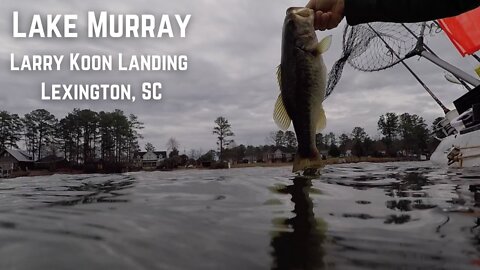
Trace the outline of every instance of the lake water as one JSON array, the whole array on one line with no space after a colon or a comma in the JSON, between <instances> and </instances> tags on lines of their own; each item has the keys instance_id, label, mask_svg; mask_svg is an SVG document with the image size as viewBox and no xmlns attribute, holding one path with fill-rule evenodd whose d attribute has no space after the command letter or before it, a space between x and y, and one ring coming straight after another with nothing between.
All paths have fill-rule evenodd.
<instances>
[{"instance_id":1,"label":"lake water","mask_svg":"<svg viewBox=\"0 0 480 270\"><path fill-rule=\"evenodd\" d=\"M165 172L143 172L114 175L60 175L0 180L0 269L480 269L480 169L475 170L436 168L427 162L375 164L367 163L328 166L323 169L322 175L314 179L294 177L290 167L217 170L196 170Z\"/></svg>"}]
</instances>

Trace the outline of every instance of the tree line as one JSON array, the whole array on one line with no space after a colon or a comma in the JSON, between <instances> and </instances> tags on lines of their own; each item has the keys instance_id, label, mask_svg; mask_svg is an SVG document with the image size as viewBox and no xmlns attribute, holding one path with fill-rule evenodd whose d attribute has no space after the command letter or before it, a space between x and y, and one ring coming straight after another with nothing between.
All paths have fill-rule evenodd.
<instances>
[{"instance_id":1,"label":"tree line","mask_svg":"<svg viewBox=\"0 0 480 270\"><path fill-rule=\"evenodd\" d=\"M134 114L126 115L121 109L110 112L101 111L97 112L87 109L75 109L60 120L45 109L38 109L21 116L4 111L0 111L0 149L19 148L19 143L23 141L27 151L35 160L50 155L62 156L72 164L84 164L100 160L113 163L132 163L135 152L140 150L138 140L143 136L139 133L143 125ZM350 154L357 156L404 156L424 154L433 151L437 144L423 118L415 114L404 113L399 115L391 112L380 115L376 126L383 137L373 140L362 127L354 127L351 133L343 133L338 135L331 132L326 134L320 133L316 135L317 148L322 152L334 157ZM229 122L225 117L220 116L214 121L215 125L212 130L217 140L218 149L204 153L200 150L191 150L189 155L178 153L179 143L172 137L166 145L170 151L169 158L182 157L182 163L188 161L230 160L242 162L247 158L261 160L264 154L279 149L284 152L295 153L297 145L294 131L273 131L267 136L265 145L257 146L238 144L232 139L235 135ZM148 144L147 149L154 150L153 145Z\"/></svg>"},{"instance_id":2,"label":"tree line","mask_svg":"<svg viewBox=\"0 0 480 270\"><path fill-rule=\"evenodd\" d=\"M316 142L318 150L323 154L334 157L345 156L350 154L359 157L366 156L385 157L411 156L431 153L438 146L438 141L431 136L432 132L423 118L415 114L404 113L400 114L389 112L379 116L377 123L377 130L381 133L381 138L374 139L368 135L363 127L354 127L350 133L335 134L331 132L325 134L321 133L316 135ZM279 149L283 151L292 153L296 152L297 142L294 131L271 131L266 139L266 144L261 146L243 145L237 145L234 140L227 138L234 136L231 125L225 117L220 117L215 120L214 134L218 135L217 139L218 151L211 150L204 154L199 150L192 150L190 157L195 160L212 160L218 152L220 160L231 160L242 163L247 158L256 157L260 160L265 152L271 152ZM434 122L438 122L438 117Z\"/></svg>"},{"instance_id":3,"label":"tree line","mask_svg":"<svg viewBox=\"0 0 480 270\"><path fill-rule=\"evenodd\" d=\"M143 138L139 132L144 126L134 114L126 115L121 109L110 112L101 111L97 112L87 109L75 109L60 120L45 109L37 109L21 117L17 114L10 113L6 111L0 111L0 149L19 149L19 143L23 141L28 153L36 160L49 155L62 156L73 164L83 164L100 160L113 163L132 162L135 152L139 150L138 138Z\"/></svg>"}]
</instances>

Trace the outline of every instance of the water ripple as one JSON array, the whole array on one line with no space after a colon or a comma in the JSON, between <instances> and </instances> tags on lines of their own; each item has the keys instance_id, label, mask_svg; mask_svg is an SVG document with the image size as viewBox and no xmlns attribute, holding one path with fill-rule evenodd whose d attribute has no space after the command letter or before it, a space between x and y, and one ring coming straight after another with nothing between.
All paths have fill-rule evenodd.
<instances>
[{"instance_id":1,"label":"water ripple","mask_svg":"<svg viewBox=\"0 0 480 270\"><path fill-rule=\"evenodd\" d=\"M110 175L60 175L0 180L0 269L269 269L478 269L480 245L480 170L436 168L429 163L406 162L378 164L364 163L327 166L319 177L294 177L289 167L218 170L195 170L164 172L144 172Z\"/></svg>"}]
</instances>

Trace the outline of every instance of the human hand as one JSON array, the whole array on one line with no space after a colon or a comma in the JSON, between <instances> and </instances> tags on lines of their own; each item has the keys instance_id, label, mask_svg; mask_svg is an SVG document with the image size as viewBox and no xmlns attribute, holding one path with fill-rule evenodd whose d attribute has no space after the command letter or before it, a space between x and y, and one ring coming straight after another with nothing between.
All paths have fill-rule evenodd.
<instances>
[{"instance_id":1,"label":"human hand","mask_svg":"<svg viewBox=\"0 0 480 270\"><path fill-rule=\"evenodd\" d=\"M322 30L331 29L337 27L342 20L344 16L344 0L310 0L306 6L306 7L315 10L315 20L314 25L315 29L324 31Z\"/></svg>"}]
</instances>

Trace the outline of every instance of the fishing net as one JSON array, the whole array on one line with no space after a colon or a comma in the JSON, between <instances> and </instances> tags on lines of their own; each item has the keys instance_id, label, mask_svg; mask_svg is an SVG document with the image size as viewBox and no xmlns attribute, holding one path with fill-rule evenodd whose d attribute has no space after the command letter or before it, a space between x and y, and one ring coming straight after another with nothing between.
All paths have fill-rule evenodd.
<instances>
[{"instance_id":1,"label":"fishing net","mask_svg":"<svg viewBox=\"0 0 480 270\"><path fill-rule=\"evenodd\" d=\"M408 24L386 23L375 22L375 23L364 24L353 26L346 25L343 34L343 49L341 57L336 62L329 73L329 77L326 94L327 97L331 94L341 77L344 66L347 62L355 69L368 72L384 70L395 65L405 58L405 56L415 48L417 42L417 38L422 32L422 25L426 25L423 32L424 35L434 35L442 30L435 24L412 23Z\"/></svg>"}]
</instances>

